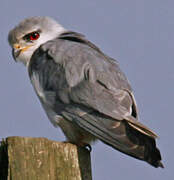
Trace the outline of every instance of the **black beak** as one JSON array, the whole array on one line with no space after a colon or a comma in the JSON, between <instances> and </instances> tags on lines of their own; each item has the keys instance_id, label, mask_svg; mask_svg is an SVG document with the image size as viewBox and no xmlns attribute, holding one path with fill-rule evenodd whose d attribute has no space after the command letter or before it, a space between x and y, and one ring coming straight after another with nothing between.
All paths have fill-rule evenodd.
<instances>
[{"instance_id":1,"label":"black beak","mask_svg":"<svg viewBox=\"0 0 174 180\"><path fill-rule=\"evenodd\" d=\"M17 58L20 54L21 50L16 49L12 49L12 55L15 61L17 62Z\"/></svg>"}]
</instances>

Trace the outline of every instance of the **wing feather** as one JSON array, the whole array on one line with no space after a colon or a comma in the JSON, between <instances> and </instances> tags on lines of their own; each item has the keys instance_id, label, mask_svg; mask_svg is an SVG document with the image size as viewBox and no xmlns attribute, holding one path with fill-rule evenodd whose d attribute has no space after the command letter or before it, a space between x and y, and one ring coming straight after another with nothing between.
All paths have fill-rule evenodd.
<instances>
[{"instance_id":1,"label":"wing feather","mask_svg":"<svg viewBox=\"0 0 174 180\"><path fill-rule=\"evenodd\" d=\"M52 90L56 91L56 98L60 100L65 104L70 103L73 107L77 104L87 108L91 109L116 120L124 120L128 121L131 126L142 133L154 138L157 137L155 133L137 121L138 119L138 115L137 108L135 100L133 96L131 87L126 77L119 67L118 62L109 57L104 54L94 45L88 41L82 36L78 34L71 32L69 35L65 33L58 38L43 45L39 49L35 54L32 59L35 65L34 57L40 57L38 61L43 61L38 64L43 64L43 71L46 75L41 75L42 81L46 84L42 84L46 90L51 87ZM44 67L44 62L48 63Z\"/></svg>"},{"instance_id":2,"label":"wing feather","mask_svg":"<svg viewBox=\"0 0 174 180\"><path fill-rule=\"evenodd\" d=\"M38 74L39 81L43 90L49 94L49 91L54 92L54 99L50 98L49 107L52 111L62 116L79 127L94 135L105 143L108 144L118 150L136 158L145 160L157 167L156 160L160 160L160 154L155 144L154 138L157 137L155 133L141 123L137 122L138 118L137 106L128 81L124 74L120 69L118 63L111 58L105 55L94 45L78 34L72 35L65 34L62 36L41 46L33 55L29 67L29 73L31 80L34 73ZM146 151L154 156L155 162L151 162L151 156L145 154Z\"/></svg>"}]
</instances>

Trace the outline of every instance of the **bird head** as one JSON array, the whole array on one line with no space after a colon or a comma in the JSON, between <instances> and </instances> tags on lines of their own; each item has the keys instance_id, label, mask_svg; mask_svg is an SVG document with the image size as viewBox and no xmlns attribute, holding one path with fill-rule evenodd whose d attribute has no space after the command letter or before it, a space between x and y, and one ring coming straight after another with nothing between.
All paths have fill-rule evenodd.
<instances>
[{"instance_id":1,"label":"bird head","mask_svg":"<svg viewBox=\"0 0 174 180\"><path fill-rule=\"evenodd\" d=\"M8 39L9 43L12 48L13 59L14 58L16 62L17 60L25 64L23 65L28 65L34 51L43 44L50 40L51 40L57 37L62 33L66 31L61 25L54 20L48 17L30 17L32 18L28 18L21 22L13 29L9 32Z\"/></svg>"}]
</instances>

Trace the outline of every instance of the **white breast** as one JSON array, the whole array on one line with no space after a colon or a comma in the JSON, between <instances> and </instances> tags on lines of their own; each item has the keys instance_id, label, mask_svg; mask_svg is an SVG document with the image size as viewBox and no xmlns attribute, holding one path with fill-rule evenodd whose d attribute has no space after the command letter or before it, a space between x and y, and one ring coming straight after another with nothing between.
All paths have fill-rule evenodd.
<instances>
[{"instance_id":1,"label":"white breast","mask_svg":"<svg viewBox=\"0 0 174 180\"><path fill-rule=\"evenodd\" d=\"M43 88L41 84L41 82L39 78L39 75L38 74L33 72L31 78L31 82L34 88L36 93L39 97L41 100L46 101L45 94Z\"/></svg>"},{"instance_id":2,"label":"white breast","mask_svg":"<svg viewBox=\"0 0 174 180\"><path fill-rule=\"evenodd\" d=\"M55 92L49 91L45 91L43 88L42 83L41 85L41 80L39 79L39 75L37 73L33 73L31 77L31 82L34 88L36 93L39 98L44 109L48 117L51 122L55 127L59 125L60 121L62 118L63 117L59 115L55 112L54 112L52 107L53 107L55 99Z\"/></svg>"}]
</instances>

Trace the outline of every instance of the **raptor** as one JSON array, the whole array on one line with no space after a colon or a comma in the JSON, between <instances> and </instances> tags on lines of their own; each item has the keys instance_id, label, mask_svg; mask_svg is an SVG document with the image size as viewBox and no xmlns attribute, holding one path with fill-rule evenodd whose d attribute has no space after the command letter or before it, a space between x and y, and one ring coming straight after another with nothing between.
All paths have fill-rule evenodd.
<instances>
[{"instance_id":1,"label":"raptor","mask_svg":"<svg viewBox=\"0 0 174 180\"><path fill-rule=\"evenodd\" d=\"M31 82L40 101L47 115L51 122L55 127L59 126L65 135L67 140L80 146L85 146L93 142L98 139L117 150L128 155L138 159L143 160L155 167L163 167L160 152L156 146L156 139L157 135L154 132L138 121L138 115L136 102L130 85L124 73L120 70L118 62L105 54L95 45L86 39L84 35L70 31L66 29L54 20L48 17L33 17L25 19L21 22L13 29L9 32L8 41L12 48L12 53L15 60L23 63L27 68Z\"/></svg>"}]
</instances>

